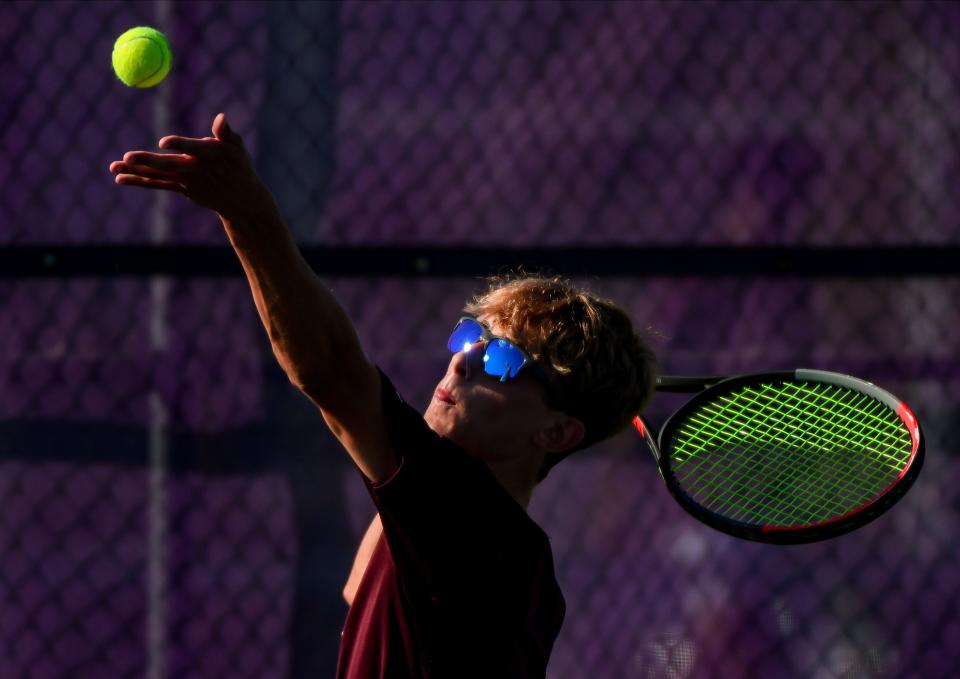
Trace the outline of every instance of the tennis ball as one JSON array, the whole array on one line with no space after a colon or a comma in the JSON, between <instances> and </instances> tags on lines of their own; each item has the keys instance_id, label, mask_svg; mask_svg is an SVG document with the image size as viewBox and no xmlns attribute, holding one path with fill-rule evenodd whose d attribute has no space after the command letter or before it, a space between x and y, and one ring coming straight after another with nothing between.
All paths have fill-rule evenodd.
<instances>
[{"instance_id":1,"label":"tennis ball","mask_svg":"<svg viewBox=\"0 0 960 679\"><path fill-rule=\"evenodd\" d=\"M129 29L118 37L114 45L112 56L113 69L119 79L129 87L147 88L155 86L163 80L169 72L172 61L172 54L165 36L154 28L142 26Z\"/></svg>"}]
</instances>

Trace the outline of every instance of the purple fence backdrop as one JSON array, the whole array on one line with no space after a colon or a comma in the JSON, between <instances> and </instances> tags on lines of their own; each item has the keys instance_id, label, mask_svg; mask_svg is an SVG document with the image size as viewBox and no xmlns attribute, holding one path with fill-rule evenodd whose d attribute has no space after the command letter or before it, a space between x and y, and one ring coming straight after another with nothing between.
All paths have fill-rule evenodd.
<instances>
[{"instance_id":1,"label":"purple fence backdrop","mask_svg":"<svg viewBox=\"0 0 960 679\"><path fill-rule=\"evenodd\" d=\"M152 148L165 133L204 136L221 109L242 135L299 241L306 245L613 246L636 251L636 277L598 276L581 282L626 305L638 323L660 333L657 349L666 373L698 373L806 366L860 374L908 400L926 428L929 456L917 485L897 508L858 532L821 544L781 549L738 541L693 522L669 499L642 444L628 432L558 466L538 491L530 511L551 536L569 614L550 663L549 678L948 677L960 666L960 501L956 438L960 430L960 270L951 276L777 278L644 276L647 245L960 246L960 4L950 2L244 2L13 2L0 4L0 245L224 244L218 218L176 197L115 187L106 166L130 148ZM357 475L310 404L288 384L276 365L242 279L104 276L0 280L0 678L332 676L345 607L340 595L357 542L374 510ZM458 278L328 278L372 355L412 403L423 406L446 364L445 336L478 280ZM125 89L109 71L112 42L125 28L146 24L170 37L175 63L165 83L151 90ZM650 409L656 422L676 403L664 395Z\"/></svg>"}]
</instances>

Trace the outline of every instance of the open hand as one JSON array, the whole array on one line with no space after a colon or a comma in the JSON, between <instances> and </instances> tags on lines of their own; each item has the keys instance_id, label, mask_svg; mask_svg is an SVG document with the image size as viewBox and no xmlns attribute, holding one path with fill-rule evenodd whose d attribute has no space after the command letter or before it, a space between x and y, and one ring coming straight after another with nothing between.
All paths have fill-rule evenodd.
<instances>
[{"instance_id":1,"label":"open hand","mask_svg":"<svg viewBox=\"0 0 960 679\"><path fill-rule=\"evenodd\" d=\"M273 197L255 172L252 162L240 136L228 126L225 113L218 113L212 124L213 137L195 138L176 136L166 136L159 140L159 148L173 153L158 153L138 150L125 152L122 160L112 162L109 167L117 184L181 193L197 205L214 210L226 221L274 208Z\"/></svg>"}]
</instances>

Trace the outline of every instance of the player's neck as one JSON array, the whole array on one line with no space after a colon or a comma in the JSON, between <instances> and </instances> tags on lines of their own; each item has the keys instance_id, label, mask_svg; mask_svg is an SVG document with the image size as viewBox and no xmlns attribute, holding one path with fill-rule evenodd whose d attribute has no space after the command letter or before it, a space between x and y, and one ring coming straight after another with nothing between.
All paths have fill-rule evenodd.
<instances>
[{"instance_id":1,"label":"player's neck","mask_svg":"<svg viewBox=\"0 0 960 679\"><path fill-rule=\"evenodd\" d=\"M514 460L496 461L484 460L493 475L504 489L525 511L529 507L536 481L536 475L540 465L533 466L526 460Z\"/></svg>"}]
</instances>

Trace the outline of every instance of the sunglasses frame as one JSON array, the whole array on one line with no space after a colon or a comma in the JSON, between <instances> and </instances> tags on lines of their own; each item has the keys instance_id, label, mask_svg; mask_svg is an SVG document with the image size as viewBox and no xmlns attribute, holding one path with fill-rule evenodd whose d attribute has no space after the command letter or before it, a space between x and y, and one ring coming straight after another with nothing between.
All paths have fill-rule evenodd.
<instances>
[{"instance_id":1,"label":"sunglasses frame","mask_svg":"<svg viewBox=\"0 0 960 679\"><path fill-rule=\"evenodd\" d=\"M450 337L456 332L465 321L471 321L477 324L481 331L481 335L476 341L484 341L484 356L493 340L498 340L506 343L517 351L523 359L523 363L517 368L513 377L488 373L484 370L485 374L498 378L501 383L505 383L517 378L525 367L529 367L531 375L544 386L548 396L549 402L552 406L563 410L563 402L555 386L550 381L542 367L524 350L514 342L509 339L495 335L480 321L476 318L471 316L462 316L455 325ZM448 349L457 352L449 347L450 339L448 339Z\"/></svg>"}]
</instances>

